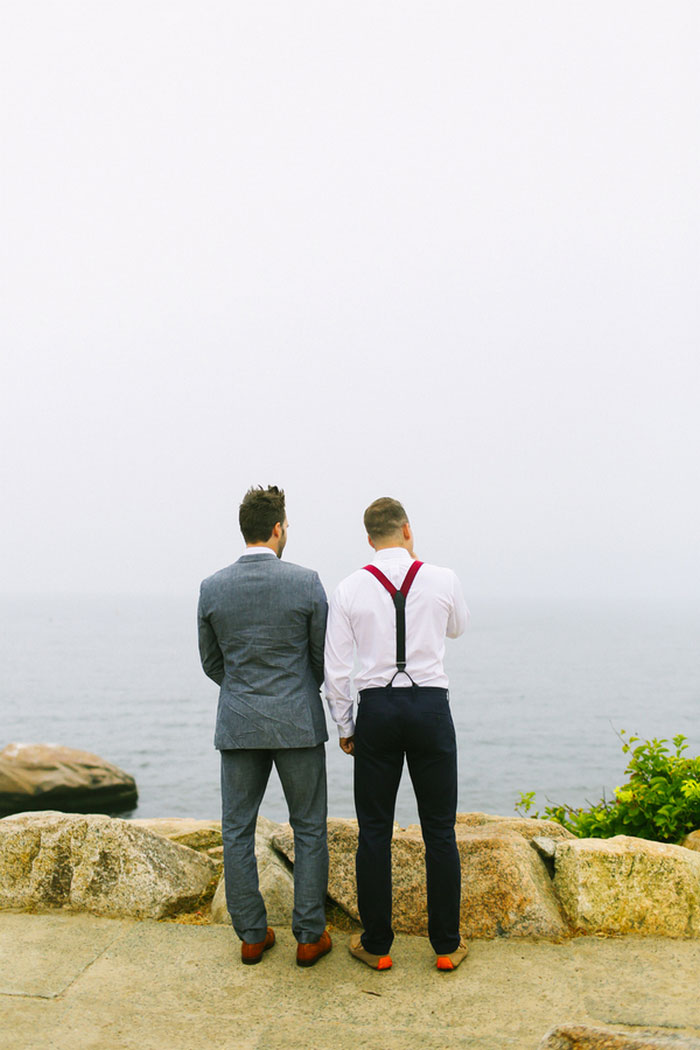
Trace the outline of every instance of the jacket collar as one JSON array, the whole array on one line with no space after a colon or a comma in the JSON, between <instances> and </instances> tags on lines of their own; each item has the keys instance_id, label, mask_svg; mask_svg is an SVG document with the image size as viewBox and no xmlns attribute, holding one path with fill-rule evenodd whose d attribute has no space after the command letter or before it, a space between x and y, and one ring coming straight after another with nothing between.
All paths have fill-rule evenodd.
<instances>
[{"instance_id":1,"label":"jacket collar","mask_svg":"<svg viewBox=\"0 0 700 1050\"><path fill-rule=\"evenodd\" d=\"M256 563L262 561L270 560L270 558L275 561L279 560L272 550L268 548L261 548L261 549L242 554L237 560L236 564L244 564L250 562Z\"/></svg>"}]
</instances>

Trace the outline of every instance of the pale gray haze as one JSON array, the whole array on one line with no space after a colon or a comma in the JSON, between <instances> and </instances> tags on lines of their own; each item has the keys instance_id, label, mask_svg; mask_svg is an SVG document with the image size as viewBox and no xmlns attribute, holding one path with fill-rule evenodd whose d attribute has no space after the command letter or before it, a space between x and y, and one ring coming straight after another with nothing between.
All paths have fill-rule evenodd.
<instances>
[{"instance_id":1,"label":"pale gray haze","mask_svg":"<svg viewBox=\"0 0 700 1050\"><path fill-rule=\"evenodd\" d=\"M7 0L0 25L2 112L2 591L196 593L200 579L238 556L237 506L248 485L278 483L287 490L290 535L285 558L317 568L328 588L366 559L362 509L379 494L402 498L414 526L419 556L456 568L468 597L635 596L657 600L697 595L700 427L698 331L700 156L700 5L695 1L488 2L411 0L255 2Z\"/></svg>"}]
</instances>

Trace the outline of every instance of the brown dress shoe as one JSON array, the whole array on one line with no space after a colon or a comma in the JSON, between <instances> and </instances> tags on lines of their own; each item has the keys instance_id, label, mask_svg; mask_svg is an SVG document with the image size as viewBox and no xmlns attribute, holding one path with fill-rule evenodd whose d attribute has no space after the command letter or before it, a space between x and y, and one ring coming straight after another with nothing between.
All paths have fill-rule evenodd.
<instances>
[{"instance_id":1,"label":"brown dress shoe","mask_svg":"<svg viewBox=\"0 0 700 1050\"><path fill-rule=\"evenodd\" d=\"M332 947L332 941L327 930L322 933L318 941L310 943L298 943L297 950L296 961L298 966L307 967L314 965L321 957L331 951Z\"/></svg>"},{"instance_id":2,"label":"brown dress shoe","mask_svg":"<svg viewBox=\"0 0 700 1050\"><path fill-rule=\"evenodd\" d=\"M252 943L242 942L241 947L241 958L243 963L250 965L258 963L262 959L263 953L274 945L275 941L275 934L272 928L268 927L265 939L260 942Z\"/></svg>"}]
</instances>

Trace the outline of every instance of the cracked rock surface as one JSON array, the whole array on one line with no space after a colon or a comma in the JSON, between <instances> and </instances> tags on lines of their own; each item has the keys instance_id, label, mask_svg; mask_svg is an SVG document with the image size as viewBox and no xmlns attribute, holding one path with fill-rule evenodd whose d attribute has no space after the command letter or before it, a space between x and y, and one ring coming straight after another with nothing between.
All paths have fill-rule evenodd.
<instances>
[{"instance_id":1,"label":"cracked rock surface","mask_svg":"<svg viewBox=\"0 0 700 1050\"><path fill-rule=\"evenodd\" d=\"M218 867L210 858L122 820L101 815L66 814L48 811L15 815L0 820L0 908L67 908L112 917L159 918L195 907L213 890Z\"/></svg>"}]
</instances>

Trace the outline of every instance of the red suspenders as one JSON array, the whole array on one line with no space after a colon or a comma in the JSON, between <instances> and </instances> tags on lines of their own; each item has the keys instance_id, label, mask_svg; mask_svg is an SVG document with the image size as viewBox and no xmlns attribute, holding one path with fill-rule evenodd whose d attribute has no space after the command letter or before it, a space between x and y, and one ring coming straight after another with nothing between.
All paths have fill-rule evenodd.
<instances>
[{"instance_id":1,"label":"red suspenders","mask_svg":"<svg viewBox=\"0 0 700 1050\"><path fill-rule=\"evenodd\" d=\"M385 588L389 593L395 606L396 614L396 655L397 673L401 672L405 673L406 663L406 644L405 605L407 596L415 576L423 563L414 559L399 589L395 587L387 577L375 565L368 565L363 568L372 574Z\"/></svg>"}]
</instances>

